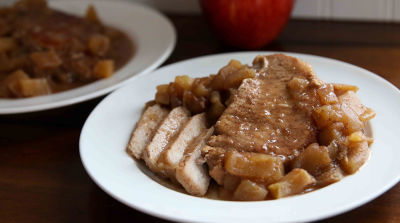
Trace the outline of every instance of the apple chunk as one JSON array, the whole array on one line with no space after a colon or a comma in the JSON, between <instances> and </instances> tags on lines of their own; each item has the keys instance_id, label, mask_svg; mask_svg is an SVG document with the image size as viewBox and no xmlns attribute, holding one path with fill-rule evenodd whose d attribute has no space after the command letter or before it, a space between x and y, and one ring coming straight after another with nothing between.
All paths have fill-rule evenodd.
<instances>
[{"instance_id":1,"label":"apple chunk","mask_svg":"<svg viewBox=\"0 0 400 223\"><path fill-rule=\"evenodd\" d=\"M242 180L235 191L233 195L233 196L235 200L246 201L253 201L264 200L266 197L268 192L263 185L260 185L256 183L249 180Z\"/></svg>"},{"instance_id":2,"label":"apple chunk","mask_svg":"<svg viewBox=\"0 0 400 223\"><path fill-rule=\"evenodd\" d=\"M297 194L304 191L305 188L310 185L315 183L316 181L313 176L310 175L306 170L297 168L295 169L294 169L282 178L279 182L272 184L268 186L268 189L273 197L275 198L279 198Z\"/></svg>"},{"instance_id":3,"label":"apple chunk","mask_svg":"<svg viewBox=\"0 0 400 223\"><path fill-rule=\"evenodd\" d=\"M224 165L227 172L235 176L252 179L266 183L271 183L275 182L280 179L283 175L284 171L283 163L279 158L269 155L257 153L230 151L226 153Z\"/></svg>"},{"instance_id":4,"label":"apple chunk","mask_svg":"<svg viewBox=\"0 0 400 223\"><path fill-rule=\"evenodd\" d=\"M330 159L328 148L325 146L320 146L316 143L314 143L310 145L294 160L293 165L294 168L301 168L306 170L311 174L314 176L318 175L326 168L331 164L331 157Z\"/></svg>"},{"instance_id":5,"label":"apple chunk","mask_svg":"<svg viewBox=\"0 0 400 223\"><path fill-rule=\"evenodd\" d=\"M340 162L340 166L346 173L351 174L355 173L367 160L369 156L370 152L367 141L361 141L363 142L354 143L350 144L348 149L347 154Z\"/></svg>"}]
</instances>

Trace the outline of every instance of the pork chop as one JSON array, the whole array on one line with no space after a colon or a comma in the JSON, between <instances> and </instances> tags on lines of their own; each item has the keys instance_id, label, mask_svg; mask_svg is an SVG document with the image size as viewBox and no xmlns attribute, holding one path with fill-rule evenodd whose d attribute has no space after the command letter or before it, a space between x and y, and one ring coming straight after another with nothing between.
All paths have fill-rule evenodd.
<instances>
[{"instance_id":1,"label":"pork chop","mask_svg":"<svg viewBox=\"0 0 400 223\"><path fill-rule=\"evenodd\" d=\"M127 148L127 152L132 156L137 159L141 159L143 150L150 141L155 133L158 126L168 113L168 110L164 108L157 104L148 107L142 115L136 127L132 133L132 136L128 144Z\"/></svg>"},{"instance_id":2,"label":"pork chop","mask_svg":"<svg viewBox=\"0 0 400 223\"><path fill-rule=\"evenodd\" d=\"M192 140L193 140L203 132L206 128L206 118L205 113L201 113L194 116L190 118L190 119L185 125L174 140L170 144L162 153L159 158L158 163L159 169L163 171L169 175L174 176L174 171L176 167L179 163L183 156L186 149Z\"/></svg>"},{"instance_id":3,"label":"pork chop","mask_svg":"<svg viewBox=\"0 0 400 223\"><path fill-rule=\"evenodd\" d=\"M292 57L277 54L269 56L257 57L253 63L253 67L258 68L258 75L254 78L245 79L239 88L232 102L223 113L215 125L216 131L216 135L211 137L208 143L210 146L241 151L256 152L279 156L284 160L289 160L298 155L299 152L311 143L316 142L316 127L311 116L301 109L296 106L296 102L291 96L287 86L288 82L295 77L307 78L309 79L316 78L309 66L302 62Z\"/></svg>"},{"instance_id":4,"label":"pork chop","mask_svg":"<svg viewBox=\"0 0 400 223\"><path fill-rule=\"evenodd\" d=\"M205 131L192 142L185 152L184 158L180 161L179 165L176 169L176 178L179 183L183 186L188 193L194 195L198 196L202 196L206 194L209 185L210 177L207 172L204 162L201 162L201 149L206 143L209 138L215 129L211 128Z\"/></svg>"},{"instance_id":5,"label":"pork chop","mask_svg":"<svg viewBox=\"0 0 400 223\"><path fill-rule=\"evenodd\" d=\"M168 145L179 132L180 130L188 120L190 115L189 111L183 107L177 107L170 111L170 112L167 116L162 122L157 130L150 143L147 145L143 154L143 158L147 166L154 172L160 172L157 165L157 161L160 155Z\"/></svg>"}]
</instances>

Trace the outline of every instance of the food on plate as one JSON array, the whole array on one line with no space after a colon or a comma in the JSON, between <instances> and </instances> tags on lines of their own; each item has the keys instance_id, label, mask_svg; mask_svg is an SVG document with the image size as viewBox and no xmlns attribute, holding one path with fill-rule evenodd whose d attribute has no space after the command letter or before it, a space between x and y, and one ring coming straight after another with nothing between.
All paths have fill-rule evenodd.
<instances>
[{"instance_id":1,"label":"food on plate","mask_svg":"<svg viewBox=\"0 0 400 223\"><path fill-rule=\"evenodd\" d=\"M183 186L186 191L190 194L201 196L206 193L210 182L210 178L207 172L207 168L198 160L201 160L201 153L202 149L206 144L208 139L214 131L212 127L205 131L199 136L195 138L185 150L183 158L179 162L178 166L176 168L176 180Z\"/></svg>"},{"instance_id":2,"label":"food on plate","mask_svg":"<svg viewBox=\"0 0 400 223\"><path fill-rule=\"evenodd\" d=\"M154 134L156 129L160 123L168 113L167 109L163 108L157 104L153 105L155 106L148 107L144 113L139 121L135 130L132 134L132 136L127 148L128 152L137 159L141 158L143 151L152 138Z\"/></svg>"},{"instance_id":3,"label":"food on plate","mask_svg":"<svg viewBox=\"0 0 400 223\"><path fill-rule=\"evenodd\" d=\"M189 112L186 108L182 107L173 108L160 124L154 135L149 143L145 148L143 152L143 158L149 168L154 172L161 172L162 168L158 166L158 161L162 154L164 150L168 149L168 144L175 142L175 139L177 139L180 131L185 125L185 123L189 120L190 116Z\"/></svg>"},{"instance_id":4,"label":"food on plate","mask_svg":"<svg viewBox=\"0 0 400 223\"><path fill-rule=\"evenodd\" d=\"M370 152L369 146L373 140L366 130L368 121L375 116L374 111L363 105L356 95L357 87L352 85L325 83L315 75L310 65L298 59L281 54L266 55L254 58L252 66L242 64L238 61L232 60L216 74L200 78L191 78L187 76L177 76L174 82L158 86L154 101L149 103L135 129L127 148L128 152L137 160L143 159L146 165L161 178L167 179L184 188L187 193L197 196L213 197L217 193L218 199L244 201L275 199L309 192L341 180L345 176L355 173L368 159Z\"/></svg>"},{"instance_id":5,"label":"food on plate","mask_svg":"<svg viewBox=\"0 0 400 223\"><path fill-rule=\"evenodd\" d=\"M110 77L113 73L124 65L133 56L133 45L131 40L122 32L114 28L102 24L93 6L89 6L85 18L82 18L49 8L45 0L20 0L10 7L0 8L0 98L23 98L51 94L77 87L102 79Z\"/></svg>"}]
</instances>

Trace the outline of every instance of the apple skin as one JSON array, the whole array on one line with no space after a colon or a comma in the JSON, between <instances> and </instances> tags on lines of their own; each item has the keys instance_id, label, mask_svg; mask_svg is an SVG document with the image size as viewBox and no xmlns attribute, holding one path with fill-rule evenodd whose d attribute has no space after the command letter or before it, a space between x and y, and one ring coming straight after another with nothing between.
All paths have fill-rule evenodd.
<instances>
[{"instance_id":1,"label":"apple skin","mask_svg":"<svg viewBox=\"0 0 400 223\"><path fill-rule=\"evenodd\" d=\"M277 35L281 32L289 19L294 2L294 0L200 0L200 2L203 12L211 27L222 41L233 46L246 49L255 49L263 47L275 39Z\"/></svg>"}]
</instances>

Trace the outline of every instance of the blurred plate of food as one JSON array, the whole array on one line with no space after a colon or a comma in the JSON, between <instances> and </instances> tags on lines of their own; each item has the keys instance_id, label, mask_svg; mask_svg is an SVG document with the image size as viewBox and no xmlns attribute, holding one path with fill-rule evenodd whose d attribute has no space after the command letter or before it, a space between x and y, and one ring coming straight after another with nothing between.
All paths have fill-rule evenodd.
<instances>
[{"instance_id":1,"label":"blurred plate of food","mask_svg":"<svg viewBox=\"0 0 400 223\"><path fill-rule=\"evenodd\" d=\"M0 114L6 114L30 112L60 107L88 100L105 94L117 88L138 76L154 69L163 63L171 53L175 45L176 38L175 29L168 19L160 13L148 7L124 1L53 1L47 2L43 0L22 0L17 2L12 6L2 7L0 11Z\"/></svg>"},{"instance_id":2,"label":"blurred plate of food","mask_svg":"<svg viewBox=\"0 0 400 223\"><path fill-rule=\"evenodd\" d=\"M91 113L83 128L80 139L80 153L83 164L90 177L106 192L119 201L131 207L149 214L169 220L189 222L241 222L245 221L266 222L296 222L313 221L339 214L357 207L375 198L397 183L400 177L400 165L396 159L400 154L398 141L394 140L400 120L398 116L400 92L397 88L377 75L366 70L347 63L323 57L293 53L286 54L300 59L306 63L268 52L242 52L205 56L184 61L161 68L110 94ZM318 98L325 104L319 108L339 107L345 109L348 97L355 92L364 105L357 104L349 114L362 107L363 112L353 118L357 122L365 120L358 130L352 129L346 112L327 112L330 121L334 114L342 114L331 126L337 126L337 121L344 123L343 133L348 135L338 136L338 140L344 140L334 153L325 153L334 142L330 140L327 147L310 146L302 148L293 158L285 156L295 162L295 168L285 164L283 175L272 184L251 173L260 173L262 168L275 171L280 168L266 168L282 156L272 147L276 140L291 139L294 132L306 125L290 128L279 138L271 140L269 135L256 131L268 125L262 120L275 112L252 109L253 105L265 106L271 103L283 107L274 111L279 113L291 107L290 103L284 105L278 101L283 98L300 96L297 107L306 110L316 108L300 101L311 96L306 92L300 92L289 97L286 92L291 89L312 89L318 86L318 90L312 93L311 102ZM261 156L251 153L237 154L228 150L221 162L208 158L216 141L209 138L205 147L195 138L189 145L185 137L193 137L201 116L193 114L205 111L213 117L219 106L226 104L226 108L218 120L226 113L236 120L226 127L215 125L215 136L219 136L225 131L237 131L223 142L231 148L246 145L237 152L246 151L257 145L257 139L263 134L262 139L270 143ZM273 76L267 78L282 77L288 87L272 81L271 87L265 86L266 93L257 89L258 83L253 81L255 75L252 70L265 69ZM209 92L209 86L215 88L237 86L238 82L241 87L254 83L256 87L242 94L235 92L233 102L223 93ZM276 94L276 101L240 100L249 96L268 98L274 89L279 89L283 94ZM228 198L222 197L229 188L224 186L232 183L232 175L242 179ZM315 142L324 145L326 138L319 133L329 129L310 122L323 129L315 131L318 137L305 144ZM310 77L310 81L285 77L283 67L299 77ZM181 159L175 169L166 169L168 158ZM323 152L327 162L328 179L319 168L324 159L320 159ZM230 113L234 107L250 109L247 113L236 115ZM301 119L289 114L287 123L291 124ZM290 143L296 143L308 137L298 136ZM313 79L313 75L307 76L311 68L320 79ZM211 94L208 101L196 96ZM206 134L197 134L200 139L209 137L208 129ZM186 146L184 154L178 154L181 145ZM302 190L293 191L294 183L301 186ZM347 84L325 86L323 82ZM254 161L257 168L245 168ZM320 114L321 109L314 109L313 116ZM212 171L221 163L222 171ZM255 119L248 116L254 113L260 115ZM276 119L285 123L285 117L281 116ZM257 55L267 55L268 62ZM329 168L340 171L332 175ZM191 151L198 151L201 146L201 155ZM235 100L245 102L238 106ZM352 146L361 143L366 147ZM203 174L199 168L202 164L204 168ZM245 135L249 140L240 141ZM287 62L278 58L288 58ZM210 126L202 127L202 132ZM195 116L187 118L188 113ZM270 163L271 155L275 161ZM211 185L219 187L216 191ZM219 182L219 176L225 177ZM154 132L147 131L154 127ZM219 148L226 148L220 143ZM256 163L262 159L266 162ZM253 135L248 130L255 131Z\"/></svg>"}]
</instances>

